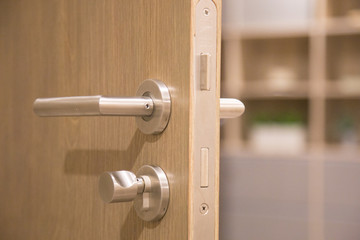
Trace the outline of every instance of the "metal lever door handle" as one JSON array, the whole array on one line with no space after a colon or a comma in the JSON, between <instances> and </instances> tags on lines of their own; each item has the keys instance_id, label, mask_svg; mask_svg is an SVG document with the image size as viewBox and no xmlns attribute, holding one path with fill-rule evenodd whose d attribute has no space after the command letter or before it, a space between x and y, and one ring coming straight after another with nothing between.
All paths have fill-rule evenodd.
<instances>
[{"instance_id":1,"label":"metal lever door handle","mask_svg":"<svg viewBox=\"0 0 360 240\"><path fill-rule=\"evenodd\" d=\"M38 116L45 117L70 116L99 116L103 115L118 116L135 116L138 127L144 134L157 134L162 132L166 127L170 118L171 110L171 100L169 91L166 85L161 81L152 79L148 79L143 82L136 93L137 97L115 97L93 96L60 97L58 98L40 98L36 99L33 105L34 111ZM240 100L229 98L220 98L220 118L234 118L242 115L245 109L244 105Z\"/></svg>"},{"instance_id":2,"label":"metal lever door handle","mask_svg":"<svg viewBox=\"0 0 360 240\"><path fill-rule=\"evenodd\" d=\"M71 97L49 98L40 98L35 100L34 105L34 111L37 115L42 117L65 116L91 116L102 115L125 116L151 116L154 108L154 101L149 97L132 97L122 98L98 96L85 96L81 97ZM245 110L244 104L239 100L231 98L220 98L220 118L234 118L242 115Z\"/></svg>"},{"instance_id":3,"label":"metal lever door handle","mask_svg":"<svg viewBox=\"0 0 360 240\"><path fill-rule=\"evenodd\" d=\"M117 97L91 96L79 96L75 97L44 98L36 99L34 103L34 112L39 116L43 117L66 116L91 116L104 115L127 116L148 116L152 115L154 107L154 101L149 97L127 97L123 98Z\"/></svg>"},{"instance_id":4,"label":"metal lever door handle","mask_svg":"<svg viewBox=\"0 0 360 240\"><path fill-rule=\"evenodd\" d=\"M152 221L161 219L164 215L168 207L169 199L169 184L165 172L160 167L145 165L139 169L136 175L132 172L126 171L106 172L101 175L99 179L99 190L100 196L105 203L123 202L132 201L134 200L135 209L139 217L146 221Z\"/></svg>"},{"instance_id":5,"label":"metal lever door handle","mask_svg":"<svg viewBox=\"0 0 360 240\"><path fill-rule=\"evenodd\" d=\"M137 97L127 97L123 98L117 97L91 96L62 97L58 98L40 98L36 99L33 105L34 111L38 116L46 117L69 116L97 116L101 115L122 116L135 116L138 127L144 134L157 134L162 132L166 127L170 118L171 110L171 100L170 93L166 85L161 81L153 79L147 79L139 87L136 94Z\"/></svg>"}]
</instances>

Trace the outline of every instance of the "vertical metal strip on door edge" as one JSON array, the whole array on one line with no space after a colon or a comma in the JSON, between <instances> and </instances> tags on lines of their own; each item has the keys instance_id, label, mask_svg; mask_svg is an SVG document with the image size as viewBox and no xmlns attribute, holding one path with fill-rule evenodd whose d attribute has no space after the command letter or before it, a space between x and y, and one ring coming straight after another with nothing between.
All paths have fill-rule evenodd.
<instances>
[{"instance_id":1,"label":"vertical metal strip on door edge","mask_svg":"<svg viewBox=\"0 0 360 240\"><path fill-rule=\"evenodd\" d=\"M211 240L216 239L217 216L216 207L218 194L216 173L217 169L216 164L218 151L217 126L217 107L218 103L217 88L217 9L214 3L210 0L200 0L195 7L195 28L193 41L194 45L193 60L194 67L193 96L193 124L192 169L191 178L192 214L191 212L192 233L190 239L203 240L201 239Z\"/></svg>"}]
</instances>

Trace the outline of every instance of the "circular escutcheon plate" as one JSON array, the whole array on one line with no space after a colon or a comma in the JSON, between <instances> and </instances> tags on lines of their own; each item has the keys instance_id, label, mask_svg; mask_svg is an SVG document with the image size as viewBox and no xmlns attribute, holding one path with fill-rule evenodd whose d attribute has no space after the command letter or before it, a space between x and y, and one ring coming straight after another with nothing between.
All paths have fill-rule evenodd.
<instances>
[{"instance_id":1,"label":"circular escutcheon plate","mask_svg":"<svg viewBox=\"0 0 360 240\"><path fill-rule=\"evenodd\" d=\"M162 132L166 127L170 118L171 110L171 99L169 91L166 85L162 81L154 79L147 79L142 83L137 91L136 96L148 96L153 100L154 104L154 108L153 112L151 116L143 117L137 117L136 122L139 128L143 133L148 134L158 134Z\"/></svg>"},{"instance_id":2,"label":"circular escutcheon plate","mask_svg":"<svg viewBox=\"0 0 360 240\"><path fill-rule=\"evenodd\" d=\"M141 194L138 195L134 202L134 206L137 213L140 218L146 221L153 221L160 220L165 214L167 210L169 202L169 187L168 180L164 171L160 167L145 165L140 168L136 174L137 177L145 176L149 178L151 182L151 188L150 192ZM146 201L146 203L143 202Z\"/></svg>"}]
</instances>

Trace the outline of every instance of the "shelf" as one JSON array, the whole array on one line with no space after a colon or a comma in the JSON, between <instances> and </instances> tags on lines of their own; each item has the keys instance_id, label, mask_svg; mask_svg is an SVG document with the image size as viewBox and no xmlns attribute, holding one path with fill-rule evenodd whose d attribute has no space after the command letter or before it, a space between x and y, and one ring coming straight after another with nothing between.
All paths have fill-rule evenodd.
<instances>
[{"instance_id":1,"label":"shelf","mask_svg":"<svg viewBox=\"0 0 360 240\"><path fill-rule=\"evenodd\" d=\"M281 38L288 38L305 37L309 36L309 27L306 23L301 25L282 25L278 26L270 25L272 26L256 25L242 26L226 25L222 27L222 38L226 40L229 39L246 39Z\"/></svg>"},{"instance_id":2,"label":"shelf","mask_svg":"<svg viewBox=\"0 0 360 240\"><path fill-rule=\"evenodd\" d=\"M293 79L297 81L309 78L309 37L297 37L295 38L282 38L260 39L245 39L241 40L242 45L243 63L243 71L245 80L249 79L259 81L266 79Z\"/></svg>"},{"instance_id":3,"label":"shelf","mask_svg":"<svg viewBox=\"0 0 360 240\"><path fill-rule=\"evenodd\" d=\"M299 154L287 154L281 153L281 151L278 152L280 153L272 154L264 153L252 150L249 146L250 144L246 142L245 142L243 147L242 148L234 149L227 149L221 148L221 157L233 157L245 159L252 159L265 160L269 159L276 160L284 160L288 161L299 160L309 160L311 159L311 155L309 151L305 151Z\"/></svg>"},{"instance_id":4,"label":"shelf","mask_svg":"<svg viewBox=\"0 0 360 240\"><path fill-rule=\"evenodd\" d=\"M327 144L320 152L318 151L305 150L304 152L296 154L283 154L280 152L277 154L271 154L263 153L251 150L249 143L245 142L243 146L236 149L231 149L221 148L221 157L227 158L228 157L232 157L244 159L269 160L290 161L306 161L321 160L335 162L360 162L360 146L356 149L348 150L350 149L345 147L338 144Z\"/></svg>"},{"instance_id":5,"label":"shelf","mask_svg":"<svg viewBox=\"0 0 360 240\"><path fill-rule=\"evenodd\" d=\"M359 145L360 139L360 128L359 124L360 120L360 103L359 99L331 99L326 101L326 120L327 118L325 129L326 127L326 143L333 144L339 144L346 145L350 146Z\"/></svg>"},{"instance_id":6,"label":"shelf","mask_svg":"<svg viewBox=\"0 0 360 240\"><path fill-rule=\"evenodd\" d=\"M331 80L334 79L343 81L343 80L360 78L360 69L359 65L360 53L360 44L359 46L360 38L360 34L355 35L346 35L328 36L326 39L327 42L326 47L326 78Z\"/></svg>"},{"instance_id":7,"label":"shelf","mask_svg":"<svg viewBox=\"0 0 360 240\"><path fill-rule=\"evenodd\" d=\"M327 10L327 15L330 17L343 17L353 15L357 15L360 13L354 13L352 12L356 11L358 12L360 8L360 4L359 0L328 0L327 5L328 5Z\"/></svg>"},{"instance_id":8,"label":"shelf","mask_svg":"<svg viewBox=\"0 0 360 240\"><path fill-rule=\"evenodd\" d=\"M358 87L347 86L343 83L339 81L334 80L332 81L327 81L326 86L327 84L326 93L326 98L331 99L360 99L360 86ZM359 80L359 85L360 83L360 78Z\"/></svg>"},{"instance_id":9,"label":"shelf","mask_svg":"<svg viewBox=\"0 0 360 240\"><path fill-rule=\"evenodd\" d=\"M251 111L247 111L242 117L243 124L242 127L242 139L248 140L250 131L255 123L267 121L273 121L280 122L278 121L295 122L293 121L299 122L306 126L308 125L308 111L309 101L306 99L285 99L287 100L279 99L247 99L242 98L242 100L245 105L247 109L251 109Z\"/></svg>"},{"instance_id":10,"label":"shelf","mask_svg":"<svg viewBox=\"0 0 360 240\"><path fill-rule=\"evenodd\" d=\"M223 137L232 141L233 146L242 146L241 151L252 152L247 144L251 136L249 131L254 123L261 122L261 112L265 111L269 119L276 118L281 113L288 113L291 109L299 112L307 129L306 133L308 149L312 152L333 155L337 157L342 155L349 159L353 159L360 155L360 4L360 0L326 0L319 2L313 2L315 8L309 16L299 24L290 20L292 16L288 15L289 21L263 21L241 22L240 20L235 23L223 25L223 34L224 44L223 78L226 85L223 92L224 96L240 97L247 109L246 113L239 120L233 120L228 129L223 125ZM351 127L356 133L354 150L347 151L346 137L341 127L350 122ZM258 16L263 17L262 11L269 11L260 3ZM237 17L237 11L233 10L233 17ZM238 7L242 12L245 9Z\"/></svg>"},{"instance_id":11,"label":"shelf","mask_svg":"<svg viewBox=\"0 0 360 240\"><path fill-rule=\"evenodd\" d=\"M282 90L278 90L271 86L270 82L264 80L262 81L246 81L244 88L241 94L241 98L246 99L305 99L309 97L308 90L308 81L297 81L294 83L292 83L290 87L283 88Z\"/></svg>"},{"instance_id":12,"label":"shelf","mask_svg":"<svg viewBox=\"0 0 360 240\"><path fill-rule=\"evenodd\" d=\"M324 154L327 157L324 159L335 161L353 161L360 162L360 147L359 143L357 146L352 147L346 146L339 144L326 144Z\"/></svg>"},{"instance_id":13,"label":"shelf","mask_svg":"<svg viewBox=\"0 0 360 240\"><path fill-rule=\"evenodd\" d=\"M222 29L222 39L226 40L231 39L260 39L283 38L287 38L308 37L312 35L310 29L320 29L325 28L325 31L328 36L345 35L351 35L360 34L360 18L355 18L347 16L343 16L339 17L331 17L326 19L325 25L321 26L320 22L314 22L304 25L286 25L274 26L258 25L244 26L228 25L224 25Z\"/></svg>"},{"instance_id":14,"label":"shelf","mask_svg":"<svg viewBox=\"0 0 360 240\"><path fill-rule=\"evenodd\" d=\"M349 17L340 17L336 18L331 18L327 19L326 24L326 34L330 36L343 35L347 35L360 34L360 19L353 19Z\"/></svg>"}]
</instances>

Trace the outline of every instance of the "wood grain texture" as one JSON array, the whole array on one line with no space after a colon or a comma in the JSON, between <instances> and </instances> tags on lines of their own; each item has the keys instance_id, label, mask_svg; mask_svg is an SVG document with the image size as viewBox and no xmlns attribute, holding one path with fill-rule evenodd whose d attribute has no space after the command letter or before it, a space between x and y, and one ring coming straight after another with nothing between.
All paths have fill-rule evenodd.
<instances>
[{"instance_id":1,"label":"wood grain texture","mask_svg":"<svg viewBox=\"0 0 360 240\"><path fill-rule=\"evenodd\" d=\"M136 0L132 1L118 0L60 0L56 1L40 0L1 0L0 5L0 180L0 239L169 239L188 239L188 186L190 126L189 102L191 71L191 17L193 0ZM170 89L172 98L172 113L170 122L164 134L149 137L138 131L134 118L108 117L56 118L39 118L32 113L32 102L38 97L96 95L129 96L134 95L140 83L146 78L156 78L165 82ZM163 220L156 223L147 223L139 220L131 203L105 205L98 196L98 176L104 171L129 170L136 172L144 163L158 165L164 169L170 181L170 206Z\"/></svg>"}]
</instances>

